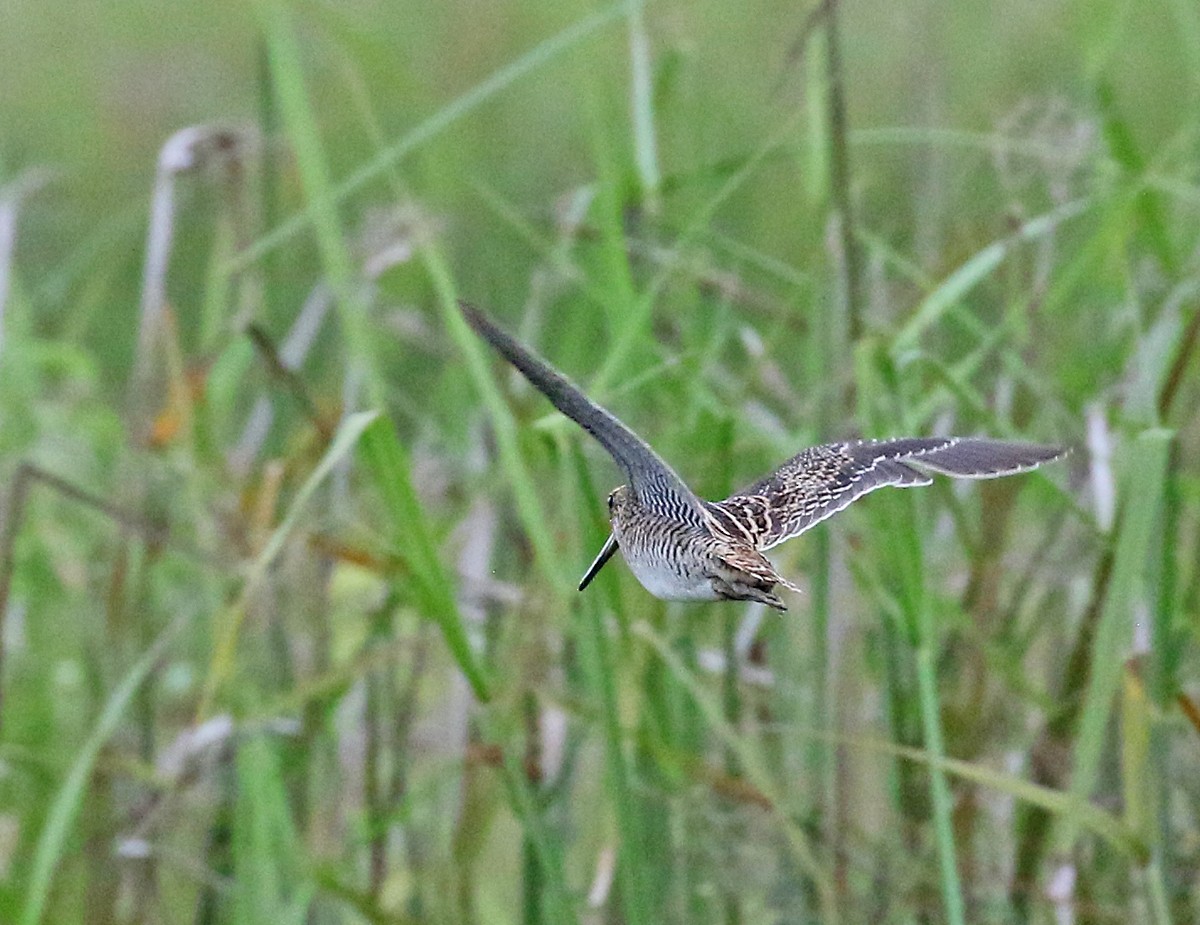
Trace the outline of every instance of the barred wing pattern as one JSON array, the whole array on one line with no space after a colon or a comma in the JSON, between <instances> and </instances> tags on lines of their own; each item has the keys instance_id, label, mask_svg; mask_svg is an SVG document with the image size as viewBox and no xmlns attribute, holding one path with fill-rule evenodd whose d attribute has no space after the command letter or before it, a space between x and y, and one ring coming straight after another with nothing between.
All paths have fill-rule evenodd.
<instances>
[{"instance_id":1,"label":"barred wing pattern","mask_svg":"<svg viewBox=\"0 0 1200 925\"><path fill-rule=\"evenodd\" d=\"M459 307L469 325L508 361L560 411L578 424L601 444L627 476L630 486L643 506L660 515L694 521L701 520L702 504L669 465L630 429L610 413L586 397L581 390L555 369L528 350L469 303L460 300Z\"/></svg>"},{"instance_id":2,"label":"barred wing pattern","mask_svg":"<svg viewBox=\"0 0 1200 925\"><path fill-rule=\"evenodd\" d=\"M1029 471L1068 453L1064 447L984 439L948 438L906 438L883 441L861 441L822 445L802 451L764 479L724 500L705 505L710 516L724 533L745 541L762 551L800 534L838 512L863 495L885 486L912 487L931 484L931 472L962 478L994 478Z\"/></svg>"}]
</instances>

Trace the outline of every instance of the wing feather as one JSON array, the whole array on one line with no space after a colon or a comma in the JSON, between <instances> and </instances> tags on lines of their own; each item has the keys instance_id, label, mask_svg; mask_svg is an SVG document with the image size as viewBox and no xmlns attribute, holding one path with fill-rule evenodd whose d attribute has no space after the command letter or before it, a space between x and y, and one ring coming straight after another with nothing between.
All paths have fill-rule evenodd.
<instances>
[{"instance_id":1,"label":"wing feather","mask_svg":"<svg viewBox=\"0 0 1200 925\"><path fill-rule=\"evenodd\" d=\"M671 467L628 427L608 411L589 399L567 378L490 320L486 315L466 302L460 301L459 307L469 325L565 415L573 420L598 441L623 471L642 505L664 515L680 517L693 516L702 510L701 503Z\"/></svg>"},{"instance_id":2,"label":"wing feather","mask_svg":"<svg viewBox=\"0 0 1200 925\"><path fill-rule=\"evenodd\" d=\"M986 439L946 437L942 438L905 438L883 441L863 441L828 444L803 450L765 478L722 501L708 504L709 514L725 532L746 540L762 551L802 533L840 511L865 494L885 486L912 487L932 484L931 472L962 478L993 478L1029 471L1068 453L1064 447Z\"/></svg>"}]
</instances>

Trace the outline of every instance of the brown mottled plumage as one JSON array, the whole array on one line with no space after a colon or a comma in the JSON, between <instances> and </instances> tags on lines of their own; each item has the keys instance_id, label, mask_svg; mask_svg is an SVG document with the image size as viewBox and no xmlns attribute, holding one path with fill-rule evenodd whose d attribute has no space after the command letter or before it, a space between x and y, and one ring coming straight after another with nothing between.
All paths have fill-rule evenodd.
<instances>
[{"instance_id":1,"label":"brown mottled plumage","mask_svg":"<svg viewBox=\"0 0 1200 925\"><path fill-rule=\"evenodd\" d=\"M898 439L827 444L802 451L765 478L719 502L700 501L673 470L636 434L468 303L459 302L463 315L472 327L565 414L596 438L625 472L629 483L614 490L608 500L612 533L578 585L582 591L619 547L638 580L654 595L667 600L753 600L785 611L786 607L773 589L777 584L796 591L762 553L840 511L866 493L885 486L908 487L931 484L931 472L962 478L992 478L1028 471L1065 455L1067 448L1037 444L957 437Z\"/></svg>"}]
</instances>

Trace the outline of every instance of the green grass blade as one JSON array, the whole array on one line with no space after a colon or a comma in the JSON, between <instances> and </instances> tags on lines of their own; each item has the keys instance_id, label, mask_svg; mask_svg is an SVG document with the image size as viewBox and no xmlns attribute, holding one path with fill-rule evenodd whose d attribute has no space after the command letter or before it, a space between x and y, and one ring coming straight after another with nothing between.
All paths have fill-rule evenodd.
<instances>
[{"instance_id":1,"label":"green grass blade","mask_svg":"<svg viewBox=\"0 0 1200 925\"><path fill-rule=\"evenodd\" d=\"M344 420L321 459L297 492L288 510L251 565L237 601L227 610L220 621L217 640L197 715L207 716L221 683L232 672L239 633L244 619L247 601L263 579L295 528L309 501L319 485L327 478L337 464L350 454L364 432L378 416L376 411L354 413Z\"/></svg>"},{"instance_id":2,"label":"green grass blade","mask_svg":"<svg viewBox=\"0 0 1200 925\"><path fill-rule=\"evenodd\" d=\"M492 695L490 679L470 641L452 591L452 584L441 563L425 513L412 485L410 459L389 421L379 418L365 432L360 447L360 456L382 500L381 509L389 541L407 563L422 615L436 623L452 656L480 702L487 703Z\"/></svg>"},{"instance_id":3,"label":"green grass blade","mask_svg":"<svg viewBox=\"0 0 1200 925\"><path fill-rule=\"evenodd\" d=\"M839 919L835 888L830 874L806 836L788 815L789 802L776 783L760 750L727 722L720 699L708 691L694 673L687 668L665 639L646 623L638 621L632 628L634 633L646 641L684 688L703 715L709 727L736 756L746 779L771 802L778 816L782 831L799 865L811 878L819 898L822 922L835 924Z\"/></svg>"},{"instance_id":4,"label":"green grass blade","mask_svg":"<svg viewBox=\"0 0 1200 925\"><path fill-rule=\"evenodd\" d=\"M901 620L902 636L911 648L917 687L915 704L900 671L895 672L890 693L894 706L894 734L907 738L904 716L916 712L919 716L922 742L931 759L928 784L943 906L950 925L965 925L965 909L952 821L953 803L943 767L946 757L942 731L938 687L937 656L940 642L927 587L924 542L917 515L918 498L909 492L877 498L872 510L878 538L889 538L876 552L879 562L894 582ZM858 392L865 416L876 426L889 419L904 419L906 415L894 352L888 353L864 341L856 355ZM902 781L900 792L901 804L911 781Z\"/></svg>"},{"instance_id":5,"label":"green grass blade","mask_svg":"<svg viewBox=\"0 0 1200 925\"><path fill-rule=\"evenodd\" d=\"M1083 714L1080 723L1071 786L1072 793L1082 800L1090 795L1096 782L1105 735L1104 730L1112 711L1123 665L1128 654L1136 603L1142 591L1142 578L1152 530L1160 510L1172 432L1160 428L1142 433L1134 443L1125 473L1122 527L1117 543L1109 594L1096 631L1091 673L1085 693ZM1060 829L1059 843L1065 847L1075 840L1074 826L1069 824Z\"/></svg>"},{"instance_id":6,"label":"green grass blade","mask_svg":"<svg viewBox=\"0 0 1200 925\"><path fill-rule=\"evenodd\" d=\"M340 321L348 358L363 374L369 406L379 407L383 405L384 388L377 366L374 337L369 333L367 304L358 281L360 276L350 255L337 210L337 202L316 121L305 85L300 49L286 9L281 0L256 0L266 35L269 65L279 99L282 118L294 150L324 269L331 287L336 294Z\"/></svg>"},{"instance_id":7,"label":"green grass blade","mask_svg":"<svg viewBox=\"0 0 1200 925\"><path fill-rule=\"evenodd\" d=\"M1157 586L1157 599L1154 606L1147 689L1152 717L1163 716L1174 708L1176 696L1182 685L1180 670L1190 636L1185 615L1188 609L1180 593L1178 551L1181 540L1181 513L1184 507L1180 489L1180 463L1178 442L1174 442L1170 450L1163 505L1162 527L1156 534L1154 581ZM1171 786L1172 749L1174 730L1170 723L1150 722L1149 735L1149 760L1153 781L1150 792L1152 819L1152 859L1148 875L1157 890L1174 895L1184 889L1178 857L1180 843L1178 814L1173 811Z\"/></svg>"},{"instance_id":8,"label":"green grass blade","mask_svg":"<svg viewBox=\"0 0 1200 925\"><path fill-rule=\"evenodd\" d=\"M385 174L420 147L527 75L535 72L557 58L568 53L585 40L625 15L628 3L622 0L583 18L542 42L432 115L339 184L333 194L333 202L341 201ZM311 204L309 208L285 221L282 225L237 256L231 263L229 273L235 273L255 262L316 222L319 218Z\"/></svg>"},{"instance_id":9,"label":"green grass blade","mask_svg":"<svg viewBox=\"0 0 1200 925\"><path fill-rule=\"evenodd\" d=\"M333 190L315 121L305 88L299 49L285 10L277 0L259 0L259 9L265 25L271 69L280 98L282 114L294 146L325 270L338 297L339 315L350 359L362 367L370 405L378 407L383 403L384 386L377 367L365 303L337 213L338 194ZM392 537L405 560L410 564L428 615L437 621L453 654L480 700L490 697L486 679L471 650L446 581L442 573L411 480L411 466L392 429L383 425L374 429L364 444L364 456L371 474L384 495L393 528Z\"/></svg>"},{"instance_id":10,"label":"green grass blade","mask_svg":"<svg viewBox=\"0 0 1200 925\"><path fill-rule=\"evenodd\" d=\"M629 0L627 16L629 35L631 74L631 90L634 154L642 194L647 210L653 214L657 211L661 181L654 121L654 106L650 41L645 22L645 0Z\"/></svg>"},{"instance_id":11,"label":"green grass blade","mask_svg":"<svg viewBox=\"0 0 1200 925\"><path fill-rule=\"evenodd\" d=\"M513 812L520 821L541 867L539 875L542 879L545 890L546 921L564 925L572 925L579 921L566 880L563 850L560 841L552 836L546 825L543 812L537 801L524 767L515 747L505 746L502 750L501 773ZM516 724L508 722L495 714L485 714L479 721L484 734L491 742L516 743L522 740Z\"/></svg>"},{"instance_id":12,"label":"green grass blade","mask_svg":"<svg viewBox=\"0 0 1200 925\"><path fill-rule=\"evenodd\" d=\"M315 491L338 464L350 454L368 428L379 416L377 411L362 411L350 415L344 419L319 462L301 486L281 522L276 528L253 563L246 582L248 587L255 587L278 556Z\"/></svg>"},{"instance_id":13,"label":"green grass blade","mask_svg":"<svg viewBox=\"0 0 1200 925\"><path fill-rule=\"evenodd\" d=\"M88 782L102 748L111 737L139 689L163 656L172 641L185 624L181 618L167 627L132 668L107 702L92 732L82 744L78 755L54 799L36 844L28 886L19 920L20 925L39 925L43 916L56 869L62 858L76 822Z\"/></svg>"},{"instance_id":14,"label":"green grass blade","mask_svg":"<svg viewBox=\"0 0 1200 925\"><path fill-rule=\"evenodd\" d=\"M637 344L640 333L648 329L649 321L655 301L672 277L672 261L665 261L644 290L621 316L621 328L615 331L603 361L591 384L594 394L601 394L619 379L629 355ZM777 150L782 141L793 133L801 117L797 114L783 120L775 133L755 149L719 189L690 216L686 226L673 245L675 252L682 252L707 231L718 208L761 169L768 156Z\"/></svg>"},{"instance_id":15,"label":"green grass blade","mask_svg":"<svg viewBox=\"0 0 1200 925\"><path fill-rule=\"evenodd\" d=\"M494 430L502 468L514 495L523 527L530 539L541 571L551 587L561 595L565 588L559 553L537 491L534 478L525 461L519 445L517 423L489 369L490 352L468 326L457 307L454 288L449 269L437 249L431 245L423 251L425 262L438 294L440 311L444 326L466 359L468 374L484 403Z\"/></svg>"},{"instance_id":16,"label":"green grass blade","mask_svg":"<svg viewBox=\"0 0 1200 925\"><path fill-rule=\"evenodd\" d=\"M618 861L621 876L620 893L626 920L632 925L648 925L655 921L652 890L645 879L651 865L643 855L648 848L639 813L639 803L632 781L633 770L627 755L621 724L617 690L620 676L611 652L606 632L603 609L595 599L587 607L587 627L580 635L580 658L591 685L597 693L601 708L607 771L621 842Z\"/></svg>"},{"instance_id":17,"label":"green grass blade","mask_svg":"<svg viewBox=\"0 0 1200 925\"><path fill-rule=\"evenodd\" d=\"M825 740L853 749L861 749L886 754L928 767L937 766L950 775L1007 794L1024 803L1041 808L1062 819L1070 819L1078 828L1096 836L1110 847L1135 860L1145 855L1145 845L1127 825L1098 806L1071 793L1055 790L984 766L953 758L936 759L926 751L884 740L836 735L824 731L799 728L797 734Z\"/></svg>"},{"instance_id":18,"label":"green grass blade","mask_svg":"<svg viewBox=\"0 0 1200 925\"><path fill-rule=\"evenodd\" d=\"M937 688L937 675L934 640L927 636L916 651L917 675L924 737L930 758L930 788L934 813L934 828L939 864L942 894L947 920L954 925L965 925L966 915L961 882L958 870L952 818L953 805L944 769L945 751L941 727L941 717Z\"/></svg>"},{"instance_id":19,"label":"green grass blade","mask_svg":"<svg viewBox=\"0 0 1200 925\"><path fill-rule=\"evenodd\" d=\"M930 758L929 789L933 814L934 839L938 857L942 897L947 919L952 925L965 925L965 910L952 821L953 803L943 767L946 756L941 724L941 711L938 694L937 654L939 650L939 639L926 586L923 540L917 524L915 495L905 494L891 497L875 508L880 518L887 514L887 524L877 519L879 536L891 536L894 540L879 555L893 559L892 572L899 577L899 601L906 628L905 636L914 646L917 697L924 747Z\"/></svg>"},{"instance_id":20,"label":"green grass blade","mask_svg":"<svg viewBox=\"0 0 1200 925\"><path fill-rule=\"evenodd\" d=\"M295 829L283 765L276 744L260 733L238 743L235 761L237 782L236 806L229 824L234 873L231 903L236 921L266 925L303 925L309 915L309 907L317 888L304 869L302 843Z\"/></svg>"},{"instance_id":21,"label":"green grass blade","mask_svg":"<svg viewBox=\"0 0 1200 925\"><path fill-rule=\"evenodd\" d=\"M1036 240L1052 232L1066 221L1084 213L1090 204L1086 199L1067 203L1025 223L1017 232L988 246L967 260L922 301L908 322L896 336L892 345L893 355L899 357L916 348L923 333L938 322L944 314L999 267L1020 244Z\"/></svg>"},{"instance_id":22,"label":"green grass blade","mask_svg":"<svg viewBox=\"0 0 1200 925\"><path fill-rule=\"evenodd\" d=\"M1176 263L1172 249L1161 194L1152 188L1143 185L1141 179L1147 167L1134 139L1132 130L1118 110L1112 86L1107 81L1101 80L1097 92L1104 136L1114 158L1128 174L1130 181L1138 186L1135 196L1135 213L1153 251L1166 269L1173 271Z\"/></svg>"}]
</instances>

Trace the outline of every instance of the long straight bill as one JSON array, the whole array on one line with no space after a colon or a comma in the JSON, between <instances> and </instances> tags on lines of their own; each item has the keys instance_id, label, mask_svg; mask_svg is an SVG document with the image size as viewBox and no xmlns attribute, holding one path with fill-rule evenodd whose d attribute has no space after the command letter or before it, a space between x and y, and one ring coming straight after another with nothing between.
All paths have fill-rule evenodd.
<instances>
[{"instance_id":1,"label":"long straight bill","mask_svg":"<svg viewBox=\"0 0 1200 925\"><path fill-rule=\"evenodd\" d=\"M614 534L610 534L602 548L589 567L578 585L578 590L583 591L618 549L618 544Z\"/></svg>"}]
</instances>

